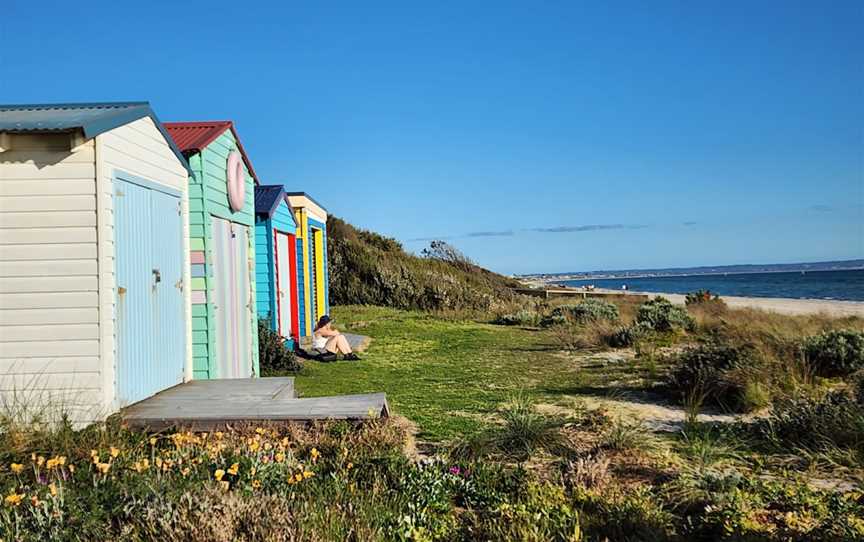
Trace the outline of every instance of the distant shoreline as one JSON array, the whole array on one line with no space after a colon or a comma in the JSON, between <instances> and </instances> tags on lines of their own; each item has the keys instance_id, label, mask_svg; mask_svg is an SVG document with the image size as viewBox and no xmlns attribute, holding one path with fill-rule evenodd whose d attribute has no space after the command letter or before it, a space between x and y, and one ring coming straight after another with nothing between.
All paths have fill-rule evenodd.
<instances>
[{"instance_id":1,"label":"distant shoreline","mask_svg":"<svg viewBox=\"0 0 864 542\"><path fill-rule=\"evenodd\" d=\"M785 270L781 269L769 270L725 271L690 273L651 273L647 272L639 274L627 275L578 275L574 274L546 275L542 274L519 276L518 280L529 281L536 281L548 284L559 284L566 281L601 280L620 280L650 278L654 279L663 278L713 276L744 275L756 274L789 273L809 274L814 273L848 271L863 271L864 267L847 267L849 268L805 270Z\"/></svg>"}]
</instances>

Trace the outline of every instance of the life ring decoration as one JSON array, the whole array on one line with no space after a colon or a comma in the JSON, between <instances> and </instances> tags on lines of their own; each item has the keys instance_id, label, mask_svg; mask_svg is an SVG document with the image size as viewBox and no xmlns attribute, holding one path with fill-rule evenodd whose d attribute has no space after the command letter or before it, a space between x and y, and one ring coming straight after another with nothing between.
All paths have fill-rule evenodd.
<instances>
[{"instance_id":1,"label":"life ring decoration","mask_svg":"<svg viewBox=\"0 0 864 542\"><path fill-rule=\"evenodd\" d=\"M231 151L228 156L226 169L227 177L227 190L229 205L230 209L234 212L242 210L245 202L245 175L242 158L240 153L236 151Z\"/></svg>"}]
</instances>

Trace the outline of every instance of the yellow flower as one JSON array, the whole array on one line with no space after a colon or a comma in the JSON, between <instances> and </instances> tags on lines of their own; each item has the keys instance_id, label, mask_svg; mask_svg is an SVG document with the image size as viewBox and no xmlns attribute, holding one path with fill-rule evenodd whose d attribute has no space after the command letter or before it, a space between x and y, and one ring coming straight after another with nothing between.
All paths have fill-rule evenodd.
<instances>
[{"instance_id":1,"label":"yellow flower","mask_svg":"<svg viewBox=\"0 0 864 542\"><path fill-rule=\"evenodd\" d=\"M217 469L214 473L214 477L217 481L221 481L225 473L225 471L221 469Z\"/></svg>"},{"instance_id":2,"label":"yellow flower","mask_svg":"<svg viewBox=\"0 0 864 542\"><path fill-rule=\"evenodd\" d=\"M254 452L258 450L260 447L260 445L258 441L251 441L249 444L250 451Z\"/></svg>"},{"instance_id":3,"label":"yellow flower","mask_svg":"<svg viewBox=\"0 0 864 542\"><path fill-rule=\"evenodd\" d=\"M295 478L296 481L299 482L303 480L303 476L301 473L297 473L294 478Z\"/></svg>"},{"instance_id":4,"label":"yellow flower","mask_svg":"<svg viewBox=\"0 0 864 542\"><path fill-rule=\"evenodd\" d=\"M58 464L56 459L54 458L50 458L52 459L48 459L46 463L46 467L50 470L55 468Z\"/></svg>"},{"instance_id":5,"label":"yellow flower","mask_svg":"<svg viewBox=\"0 0 864 542\"><path fill-rule=\"evenodd\" d=\"M349 470L353 468L353 463L349 462L347 465L347 469Z\"/></svg>"},{"instance_id":6,"label":"yellow flower","mask_svg":"<svg viewBox=\"0 0 864 542\"><path fill-rule=\"evenodd\" d=\"M56 484L52 483L49 486L49 491L52 496L56 496L57 494L57 489Z\"/></svg>"},{"instance_id":7,"label":"yellow flower","mask_svg":"<svg viewBox=\"0 0 864 542\"><path fill-rule=\"evenodd\" d=\"M15 507L19 505L25 495L13 493L5 497L4 501L6 505Z\"/></svg>"},{"instance_id":8,"label":"yellow flower","mask_svg":"<svg viewBox=\"0 0 864 542\"><path fill-rule=\"evenodd\" d=\"M220 484L221 488L225 491L228 491L230 487L230 483L227 481L221 481Z\"/></svg>"},{"instance_id":9,"label":"yellow flower","mask_svg":"<svg viewBox=\"0 0 864 542\"><path fill-rule=\"evenodd\" d=\"M91 449L90 454L91 457L98 457L99 453L98 450L94 449Z\"/></svg>"},{"instance_id":10,"label":"yellow flower","mask_svg":"<svg viewBox=\"0 0 864 542\"><path fill-rule=\"evenodd\" d=\"M239 471L239 463L234 463L229 467L228 472L229 474L233 475L237 475Z\"/></svg>"},{"instance_id":11,"label":"yellow flower","mask_svg":"<svg viewBox=\"0 0 864 542\"><path fill-rule=\"evenodd\" d=\"M275 461L279 463L283 462L285 459L285 453L281 452L277 452L275 455Z\"/></svg>"},{"instance_id":12,"label":"yellow flower","mask_svg":"<svg viewBox=\"0 0 864 542\"><path fill-rule=\"evenodd\" d=\"M156 437L151 437L149 440L149 442L151 446L155 446L157 442L157 441Z\"/></svg>"},{"instance_id":13,"label":"yellow flower","mask_svg":"<svg viewBox=\"0 0 864 542\"><path fill-rule=\"evenodd\" d=\"M258 470L254 467L253 466L250 470L250 476L254 477L257 471Z\"/></svg>"},{"instance_id":14,"label":"yellow flower","mask_svg":"<svg viewBox=\"0 0 864 542\"><path fill-rule=\"evenodd\" d=\"M36 495L32 495L30 500L33 507L35 507L39 506L40 502L40 501Z\"/></svg>"},{"instance_id":15,"label":"yellow flower","mask_svg":"<svg viewBox=\"0 0 864 542\"><path fill-rule=\"evenodd\" d=\"M67 459L66 456L60 456L57 458L58 464L62 466L66 464Z\"/></svg>"},{"instance_id":16,"label":"yellow flower","mask_svg":"<svg viewBox=\"0 0 864 542\"><path fill-rule=\"evenodd\" d=\"M111 448L110 446L110 454L112 458L116 458L120 454L120 450L117 448L112 446Z\"/></svg>"},{"instance_id":17,"label":"yellow flower","mask_svg":"<svg viewBox=\"0 0 864 542\"><path fill-rule=\"evenodd\" d=\"M108 463L97 463L96 466L99 471L103 474L107 474L109 470L111 465Z\"/></svg>"},{"instance_id":18,"label":"yellow flower","mask_svg":"<svg viewBox=\"0 0 864 542\"><path fill-rule=\"evenodd\" d=\"M308 470L303 472L303 478L306 479L310 478L314 476L314 472L308 471Z\"/></svg>"},{"instance_id":19,"label":"yellow flower","mask_svg":"<svg viewBox=\"0 0 864 542\"><path fill-rule=\"evenodd\" d=\"M45 462L46 461L45 457L44 457L40 455L40 456L37 457L37 461L35 462L38 464L36 465L41 467Z\"/></svg>"},{"instance_id":20,"label":"yellow flower","mask_svg":"<svg viewBox=\"0 0 864 542\"><path fill-rule=\"evenodd\" d=\"M281 441L281 445L284 447L288 447L290 443L290 440L287 438L289 437L284 437Z\"/></svg>"},{"instance_id":21,"label":"yellow flower","mask_svg":"<svg viewBox=\"0 0 864 542\"><path fill-rule=\"evenodd\" d=\"M272 444L268 442L264 444L264 450L267 451L268 451L272 449Z\"/></svg>"},{"instance_id":22,"label":"yellow flower","mask_svg":"<svg viewBox=\"0 0 864 542\"><path fill-rule=\"evenodd\" d=\"M310 454L313 459L316 459L320 455L317 449L318 448L312 448Z\"/></svg>"},{"instance_id":23,"label":"yellow flower","mask_svg":"<svg viewBox=\"0 0 864 542\"><path fill-rule=\"evenodd\" d=\"M265 431L263 428L259 427L255 429L255 432L260 435L262 435L266 432Z\"/></svg>"},{"instance_id":24,"label":"yellow flower","mask_svg":"<svg viewBox=\"0 0 864 542\"><path fill-rule=\"evenodd\" d=\"M75 465L73 464L69 464L68 468L69 468L70 473L73 473L74 475L75 469Z\"/></svg>"},{"instance_id":25,"label":"yellow flower","mask_svg":"<svg viewBox=\"0 0 864 542\"><path fill-rule=\"evenodd\" d=\"M157 468L161 468L163 464L163 460L159 457L156 457L154 461L155 465Z\"/></svg>"},{"instance_id":26,"label":"yellow flower","mask_svg":"<svg viewBox=\"0 0 864 542\"><path fill-rule=\"evenodd\" d=\"M181 473L184 477L188 475L190 471L190 468L186 467L182 469L181 468Z\"/></svg>"},{"instance_id":27,"label":"yellow flower","mask_svg":"<svg viewBox=\"0 0 864 542\"><path fill-rule=\"evenodd\" d=\"M217 439L221 439L223 436L223 432L219 431L218 430L215 434L215 435Z\"/></svg>"},{"instance_id":28,"label":"yellow flower","mask_svg":"<svg viewBox=\"0 0 864 542\"><path fill-rule=\"evenodd\" d=\"M20 474L24 469L24 465L22 464L16 463L12 463L10 467L12 472L15 474Z\"/></svg>"}]
</instances>

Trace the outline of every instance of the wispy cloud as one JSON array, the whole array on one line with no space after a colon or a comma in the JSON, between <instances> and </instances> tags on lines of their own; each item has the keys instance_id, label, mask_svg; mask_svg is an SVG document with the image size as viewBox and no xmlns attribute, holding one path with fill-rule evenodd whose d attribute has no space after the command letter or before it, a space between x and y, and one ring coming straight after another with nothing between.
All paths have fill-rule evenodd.
<instances>
[{"instance_id":1,"label":"wispy cloud","mask_svg":"<svg viewBox=\"0 0 864 542\"><path fill-rule=\"evenodd\" d=\"M514 235L514 231L510 230L505 231L490 231L470 232L464 235L464 237L506 237Z\"/></svg>"},{"instance_id":2,"label":"wispy cloud","mask_svg":"<svg viewBox=\"0 0 864 542\"><path fill-rule=\"evenodd\" d=\"M612 230L628 230L643 229L649 227L645 225L605 224L595 224L591 225L561 226L545 228L533 228L527 231L543 233L562 233L585 232Z\"/></svg>"}]
</instances>

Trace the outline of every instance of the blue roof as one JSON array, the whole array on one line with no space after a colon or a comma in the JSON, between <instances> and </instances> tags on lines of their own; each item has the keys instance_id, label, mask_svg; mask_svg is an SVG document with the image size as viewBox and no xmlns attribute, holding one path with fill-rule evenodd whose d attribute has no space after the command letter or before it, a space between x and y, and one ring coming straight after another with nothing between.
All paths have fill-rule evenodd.
<instances>
[{"instance_id":1,"label":"blue roof","mask_svg":"<svg viewBox=\"0 0 864 542\"><path fill-rule=\"evenodd\" d=\"M276 210L280 202L285 200L285 190L283 185L260 185L255 187L254 197L255 203L255 212L262 215L271 216Z\"/></svg>"},{"instance_id":2,"label":"blue roof","mask_svg":"<svg viewBox=\"0 0 864 542\"><path fill-rule=\"evenodd\" d=\"M98 103L47 104L8 105L0 105L0 132L22 133L69 132L81 129L87 139L145 117L151 118L174 153L188 171L188 163L147 102L104 102Z\"/></svg>"}]
</instances>

